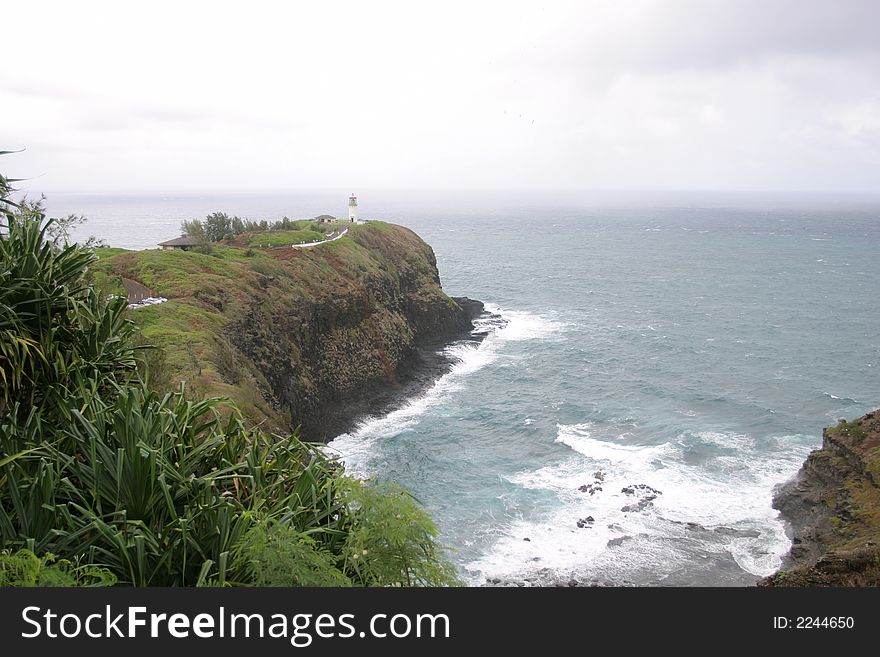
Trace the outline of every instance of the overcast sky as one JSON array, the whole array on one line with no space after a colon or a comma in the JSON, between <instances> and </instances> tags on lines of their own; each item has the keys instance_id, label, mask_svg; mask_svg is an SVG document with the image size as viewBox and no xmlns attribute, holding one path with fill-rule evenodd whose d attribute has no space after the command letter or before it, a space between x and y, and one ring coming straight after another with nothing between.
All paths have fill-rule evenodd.
<instances>
[{"instance_id":1,"label":"overcast sky","mask_svg":"<svg viewBox=\"0 0 880 657\"><path fill-rule=\"evenodd\" d=\"M307 2L44 2L25 0L4 4L0 88L0 150L27 148L26 153L0 159L4 174L36 177L28 186L36 190L287 190L299 188L644 189L877 191L880 169L880 0L582 0L578 2Z\"/></svg>"}]
</instances>

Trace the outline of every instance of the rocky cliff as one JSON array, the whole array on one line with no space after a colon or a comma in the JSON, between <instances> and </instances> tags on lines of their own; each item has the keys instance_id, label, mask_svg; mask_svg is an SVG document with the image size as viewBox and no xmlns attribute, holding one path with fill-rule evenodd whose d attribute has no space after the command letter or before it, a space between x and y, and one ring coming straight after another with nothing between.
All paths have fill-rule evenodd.
<instances>
[{"instance_id":1,"label":"rocky cliff","mask_svg":"<svg viewBox=\"0 0 880 657\"><path fill-rule=\"evenodd\" d=\"M784 486L775 497L774 504L788 523L794 544L781 570L759 584L767 586L880 586L880 460L880 410L851 422L841 421L838 425L824 430L822 447L810 454L796 478Z\"/></svg>"},{"instance_id":2,"label":"rocky cliff","mask_svg":"<svg viewBox=\"0 0 880 657\"><path fill-rule=\"evenodd\" d=\"M352 227L344 238L311 249L214 246L204 252L106 252L98 272L112 282L116 276L141 282L170 302L132 312L133 319L141 325L146 341L161 347L164 358L160 385L168 387L184 380L200 394L231 396L253 421L282 431L301 424L306 440L326 440L347 429L358 416L377 411L430 382L448 363L436 352L445 343L468 336L483 305L469 299L451 299L442 290L433 250L413 232L402 226L373 222Z\"/></svg>"}]
</instances>

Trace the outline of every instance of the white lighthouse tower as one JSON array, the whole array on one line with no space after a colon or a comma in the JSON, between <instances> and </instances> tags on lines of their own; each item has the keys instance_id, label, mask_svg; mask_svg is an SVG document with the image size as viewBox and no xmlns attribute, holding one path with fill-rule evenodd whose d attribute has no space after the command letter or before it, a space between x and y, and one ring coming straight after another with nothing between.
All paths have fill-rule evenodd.
<instances>
[{"instance_id":1,"label":"white lighthouse tower","mask_svg":"<svg viewBox=\"0 0 880 657\"><path fill-rule=\"evenodd\" d=\"M353 223L358 223L357 214L357 199L356 195L352 193L349 198L348 207L348 211L349 221Z\"/></svg>"}]
</instances>

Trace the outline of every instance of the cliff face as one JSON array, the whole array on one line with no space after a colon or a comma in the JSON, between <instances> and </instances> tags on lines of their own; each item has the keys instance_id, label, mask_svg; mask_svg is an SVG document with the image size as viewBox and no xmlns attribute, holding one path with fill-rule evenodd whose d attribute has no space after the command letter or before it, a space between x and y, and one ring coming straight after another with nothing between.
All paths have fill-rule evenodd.
<instances>
[{"instance_id":1,"label":"cliff face","mask_svg":"<svg viewBox=\"0 0 880 657\"><path fill-rule=\"evenodd\" d=\"M269 307L258 298L251 300L244 314L226 327L227 339L265 374L270 388L282 406L290 410L295 423L301 423L305 436L326 440L345 430L353 419L387 405L402 392L418 385L422 368L434 370L438 363L432 359L432 350L453 339L464 337L472 328L472 318L482 310L482 304L448 298L442 291L433 250L412 232L398 226L386 231L359 226L353 238L369 258L368 266L340 277L328 272L317 294L300 296L292 308ZM318 252L291 249L280 254L283 259L324 258L336 271L348 269L343 262L348 254L330 258Z\"/></svg>"},{"instance_id":2,"label":"cliff face","mask_svg":"<svg viewBox=\"0 0 880 657\"><path fill-rule=\"evenodd\" d=\"M824 430L822 448L811 453L796 478L784 486L773 501L788 523L793 539L793 546L782 569L760 583L767 586L880 586L880 460L880 410L852 422L843 422Z\"/></svg>"},{"instance_id":3,"label":"cliff face","mask_svg":"<svg viewBox=\"0 0 880 657\"><path fill-rule=\"evenodd\" d=\"M388 224L372 223L350 227L347 237L315 248L241 249L215 246L210 253L127 252L111 256L101 263L107 273L137 280L169 299L168 303L132 312L147 338L164 349L171 382L186 380L202 394L224 394L233 398L251 419L285 431L301 423L306 440L326 440L344 430L359 416L377 410L424 384L446 365L435 353L443 343L469 335L473 318L482 312L482 304L465 299L453 300L442 291L433 250L409 229Z\"/></svg>"}]
</instances>

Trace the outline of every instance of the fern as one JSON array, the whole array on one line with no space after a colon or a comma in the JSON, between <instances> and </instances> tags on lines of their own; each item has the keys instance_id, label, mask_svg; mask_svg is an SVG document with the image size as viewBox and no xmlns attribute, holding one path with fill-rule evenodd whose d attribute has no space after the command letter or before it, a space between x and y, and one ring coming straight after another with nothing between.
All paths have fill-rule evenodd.
<instances>
[{"instance_id":1,"label":"fern","mask_svg":"<svg viewBox=\"0 0 880 657\"><path fill-rule=\"evenodd\" d=\"M259 525L250 531L241 545L240 549L254 584L260 586L351 586L352 582L337 566L337 556L307 535L299 533L289 525L274 522Z\"/></svg>"},{"instance_id":2,"label":"fern","mask_svg":"<svg viewBox=\"0 0 880 657\"><path fill-rule=\"evenodd\" d=\"M29 550L23 549L13 554L9 550L0 551L0 586L33 587L112 586L117 582L115 577L109 570L88 566L77 568L67 560L57 561L55 555L47 553L41 559Z\"/></svg>"}]
</instances>

